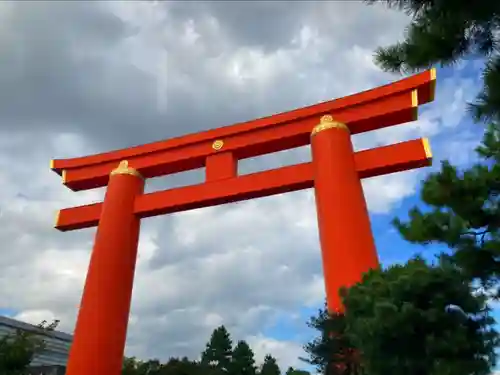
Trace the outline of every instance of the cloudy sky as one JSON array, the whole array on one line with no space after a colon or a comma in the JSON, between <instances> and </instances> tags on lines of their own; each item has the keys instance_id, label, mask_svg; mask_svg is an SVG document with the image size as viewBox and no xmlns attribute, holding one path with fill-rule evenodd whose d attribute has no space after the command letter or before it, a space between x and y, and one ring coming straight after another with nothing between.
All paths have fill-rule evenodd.
<instances>
[{"instance_id":1,"label":"cloudy sky","mask_svg":"<svg viewBox=\"0 0 500 375\"><path fill-rule=\"evenodd\" d=\"M0 2L0 239L2 246L0 261L0 312L33 323L52 318L61 319L60 329L72 333L95 230L60 233L51 227L58 209L102 200L104 190L73 193L61 185L60 177L49 170L49 159L79 156L150 142L230 124L339 97L393 81L400 77L381 72L371 61L374 48L400 40L409 19L402 13L356 2L118 2ZM278 357L282 366L300 365L301 346L311 335L304 322L323 303L324 293L313 196L310 190L241 203L144 220L142 230L126 354L145 358L199 354L213 328L223 323L229 327L234 340L247 339L260 359L267 351ZM464 167L473 161L473 151L483 130L465 117L464 104L477 93L479 63L471 62L448 69L439 69L436 101L420 109L420 121L354 137L357 150L428 135L435 154L435 166L444 158ZM411 246L402 241L389 224L394 216L404 217L410 206L417 204L420 180L434 167L363 181L380 257L384 265L404 261L418 251L430 256L439 249ZM239 166L242 174L310 160L310 149L304 148L245 161ZM203 173L195 171L148 181L147 192L203 181Z\"/></svg>"}]
</instances>

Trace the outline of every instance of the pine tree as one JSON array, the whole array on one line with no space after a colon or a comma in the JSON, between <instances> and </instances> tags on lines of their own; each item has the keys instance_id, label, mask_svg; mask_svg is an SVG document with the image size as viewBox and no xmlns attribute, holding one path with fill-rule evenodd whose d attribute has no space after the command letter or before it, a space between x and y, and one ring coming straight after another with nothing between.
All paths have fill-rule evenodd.
<instances>
[{"instance_id":1,"label":"pine tree","mask_svg":"<svg viewBox=\"0 0 500 375\"><path fill-rule=\"evenodd\" d=\"M410 375L490 375L496 359L495 348L498 343L498 335L494 328L494 322L484 296L476 293L462 273L449 263L443 262L437 266L430 266L422 259L416 258L404 265L397 265L384 270L373 270L363 276L362 281L344 292L345 316L345 331L355 347L362 353L362 364L367 374L374 375L401 374ZM449 306L459 306L463 314L457 314L450 310Z\"/></svg>"},{"instance_id":2,"label":"pine tree","mask_svg":"<svg viewBox=\"0 0 500 375\"><path fill-rule=\"evenodd\" d=\"M265 356L263 364L260 371L259 375L281 375L281 372L276 359L272 356L268 354L268 355Z\"/></svg>"},{"instance_id":3,"label":"pine tree","mask_svg":"<svg viewBox=\"0 0 500 375\"><path fill-rule=\"evenodd\" d=\"M435 266L428 265L423 259L416 258L403 265L397 265L384 270L373 270L364 275L361 282L342 292L346 313L332 316L323 308L307 325L318 330L319 336L304 347L309 356L307 362L316 366L319 373L326 375L380 375L393 374L416 375L489 375L496 359L495 348L499 341L485 296L476 292L462 272L445 259Z\"/></svg>"},{"instance_id":4,"label":"pine tree","mask_svg":"<svg viewBox=\"0 0 500 375\"><path fill-rule=\"evenodd\" d=\"M445 245L452 249L452 255L447 258L453 262L472 280L478 280L487 288L493 288L493 297L499 297L500 275L500 55L500 2L488 0L471 1L467 0L364 0L368 3L382 2L405 11L413 17L404 41L395 45L377 50L376 61L384 70L406 72L427 68L435 64L449 65L464 59L484 58L483 88L470 108L474 119L488 123L482 142L476 150L482 162L462 171L447 162L443 163L440 171L432 174L424 181L420 199L427 205L425 211L415 207L410 211L408 223L397 219L393 222L407 241L422 244L436 243Z\"/></svg>"},{"instance_id":5,"label":"pine tree","mask_svg":"<svg viewBox=\"0 0 500 375\"><path fill-rule=\"evenodd\" d=\"M448 162L444 162L440 172L431 174L424 182L421 194L422 199L431 209L424 212L415 206L409 213L409 223L404 223L398 219L393 220L395 225L406 240L415 243L427 244L432 242L445 244L453 250L453 255L442 255L458 265L471 280L480 280L485 287L498 287L500 272L500 164L490 165L485 165L478 164L462 172Z\"/></svg>"},{"instance_id":6,"label":"pine tree","mask_svg":"<svg viewBox=\"0 0 500 375\"><path fill-rule=\"evenodd\" d=\"M235 347L232 354L231 372L230 370L231 375L256 375L256 370L255 361L253 352L249 345L244 341L239 341Z\"/></svg>"},{"instance_id":7,"label":"pine tree","mask_svg":"<svg viewBox=\"0 0 500 375\"><path fill-rule=\"evenodd\" d=\"M203 365L209 365L226 373L228 373L231 365L232 355L232 343L229 332L223 325L214 330L204 352L202 354L202 358L201 360Z\"/></svg>"},{"instance_id":8,"label":"pine tree","mask_svg":"<svg viewBox=\"0 0 500 375\"><path fill-rule=\"evenodd\" d=\"M176 358L170 358L168 362L164 364L162 364L158 373L152 373L159 375L218 375L217 370L213 369L204 368L200 363L193 361L189 360L186 356L180 359ZM146 371L145 375L149 375L150 373Z\"/></svg>"},{"instance_id":9,"label":"pine tree","mask_svg":"<svg viewBox=\"0 0 500 375\"><path fill-rule=\"evenodd\" d=\"M499 1L481 0L474 1L462 0L363 0L367 3L384 3L391 7L399 8L413 17L412 21L407 30L406 39L402 42L386 48L379 48L376 52L376 61L384 70L396 72L410 72L428 68L436 64L444 66L451 65L464 58L484 57L486 62L483 76L484 88L477 98L476 104L473 108L476 118L486 118L498 123L500 119L500 55L498 54L500 46L500 5Z\"/></svg>"},{"instance_id":10,"label":"pine tree","mask_svg":"<svg viewBox=\"0 0 500 375\"><path fill-rule=\"evenodd\" d=\"M356 350L350 339L346 334L346 322L344 314L329 315L326 308L319 310L317 315L312 317L307 324L309 328L314 328L320 335L304 346L304 350L308 354L309 358L301 358L306 362L314 366L319 373L327 375L362 375L361 365Z\"/></svg>"}]
</instances>

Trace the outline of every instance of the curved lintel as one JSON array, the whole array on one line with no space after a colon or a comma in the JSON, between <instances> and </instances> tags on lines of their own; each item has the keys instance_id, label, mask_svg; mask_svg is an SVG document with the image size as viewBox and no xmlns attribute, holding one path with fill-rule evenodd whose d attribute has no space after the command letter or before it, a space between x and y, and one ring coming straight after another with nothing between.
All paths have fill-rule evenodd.
<instances>
[{"instance_id":1,"label":"curved lintel","mask_svg":"<svg viewBox=\"0 0 500 375\"><path fill-rule=\"evenodd\" d=\"M389 84L359 93L333 100L302 108L250 121L234 125L228 126L157 142L99 154L69 159L57 159L51 161L51 169L61 175L63 169L81 168L108 162L118 162L125 159L130 159L145 154L196 144L202 142L213 142L218 139L222 139L242 133L276 126L293 121L298 121L307 117L319 115L328 112L337 111L379 99L402 92L417 90L418 94L418 101L420 105L433 100L435 87L436 73L435 68L416 75L411 76Z\"/></svg>"}]
</instances>

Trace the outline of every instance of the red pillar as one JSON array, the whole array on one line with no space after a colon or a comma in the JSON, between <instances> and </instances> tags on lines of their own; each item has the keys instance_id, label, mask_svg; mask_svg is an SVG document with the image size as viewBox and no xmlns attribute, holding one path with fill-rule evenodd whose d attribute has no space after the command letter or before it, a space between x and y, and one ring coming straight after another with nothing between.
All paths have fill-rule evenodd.
<instances>
[{"instance_id":1,"label":"red pillar","mask_svg":"<svg viewBox=\"0 0 500 375\"><path fill-rule=\"evenodd\" d=\"M140 221L133 213L135 198L144 192L144 180L135 169L128 167L128 161L122 161L117 169L111 173L97 231L77 321L66 373L68 375L117 375L121 374L135 269L140 225Z\"/></svg>"},{"instance_id":2,"label":"red pillar","mask_svg":"<svg viewBox=\"0 0 500 375\"><path fill-rule=\"evenodd\" d=\"M355 169L354 153L349 130L346 125L335 121L331 116L327 115L321 118L320 124L315 127L311 134L311 145L314 170L315 190L319 232L328 308L329 312L342 311L343 307L338 293L341 286L350 286L359 281L362 273L378 266L378 260L365 200L360 179Z\"/></svg>"}]
</instances>

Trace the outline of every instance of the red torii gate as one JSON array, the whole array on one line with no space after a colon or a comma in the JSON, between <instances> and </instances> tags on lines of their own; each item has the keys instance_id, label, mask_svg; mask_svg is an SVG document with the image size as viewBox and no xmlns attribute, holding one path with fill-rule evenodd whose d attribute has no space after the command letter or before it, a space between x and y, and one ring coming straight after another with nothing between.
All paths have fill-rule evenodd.
<instances>
[{"instance_id":1,"label":"red torii gate","mask_svg":"<svg viewBox=\"0 0 500 375\"><path fill-rule=\"evenodd\" d=\"M333 312L343 308L337 291L343 286L349 286L360 280L362 273L379 265L360 179L431 165L432 156L427 139L419 139L357 152L352 151L351 135L417 120L418 106L434 100L436 73L433 69L387 85L342 98L248 122L112 152L77 158L51 161L51 169L62 176L63 184L75 191L107 186L104 202L65 209L58 212L55 227L62 231L98 226L79 312L67 369L67 375L120 375L129 315L141 218L149 217L284 193L314 187L328 309ZM236 173L238 160L308 145L312 148L312 162L304 163L241 176ZM203 167L206 172L206 182L143 195L145 179Z\"/></svg>"}]
</instances>

